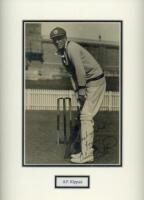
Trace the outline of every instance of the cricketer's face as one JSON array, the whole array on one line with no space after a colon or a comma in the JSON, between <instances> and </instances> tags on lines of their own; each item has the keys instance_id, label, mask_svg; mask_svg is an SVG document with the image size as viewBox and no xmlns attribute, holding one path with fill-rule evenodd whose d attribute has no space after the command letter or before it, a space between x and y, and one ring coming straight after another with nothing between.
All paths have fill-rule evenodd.
<instances>
[{"instance_id":1,"label":"cricketer's face","mask_svg":"<svg viewBox=\"0 0 144 200\"><path fill-rule=\"evenodd\" d=\"M66 37L64 36L58 36L54 38L53 37L53 42L57 49L59 50L63 50L65 46L66 41Z\"/></svg>"}]
</instances>

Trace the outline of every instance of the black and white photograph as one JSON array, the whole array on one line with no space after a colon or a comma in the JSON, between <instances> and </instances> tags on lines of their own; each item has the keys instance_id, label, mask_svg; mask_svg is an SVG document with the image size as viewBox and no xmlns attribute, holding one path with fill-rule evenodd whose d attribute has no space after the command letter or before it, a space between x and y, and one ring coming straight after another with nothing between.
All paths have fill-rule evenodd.
<instances>
[{"instance_id":1,"label":"black and white photograph","mask_svg":"<svg viewBox=\"0 0 144 200\"><path fill-rule=\"evenodd\" d=\"M23 38L23 50L22 54L23 60L23 119L22 158L23 166L69 166L73 167L78 166L122 166L122 49L122 21L110 20L112 21L50 21L24 20L22 28Z\"/></svg>"}]
</instances>

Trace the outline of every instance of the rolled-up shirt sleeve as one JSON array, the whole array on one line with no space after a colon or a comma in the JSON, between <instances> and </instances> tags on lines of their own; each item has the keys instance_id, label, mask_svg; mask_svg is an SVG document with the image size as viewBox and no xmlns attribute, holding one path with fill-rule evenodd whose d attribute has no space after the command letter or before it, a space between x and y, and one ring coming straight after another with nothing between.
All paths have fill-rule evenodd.
<instances>
[{"instance_id":1,"label":"rolled-up shirt sleeve","mask_svg":"<svg viewBox=\"0 0 144 200\"><path fill-rule=\"evenodd\" d=\"M78 45L74 43L70 45L68 50L68 54L71 61L75 68L75 71L78 85L80 88L83 87L87 86L86 85L85 71L84 66L82 62L80 49Z\"/></svg>"}]
</instances>

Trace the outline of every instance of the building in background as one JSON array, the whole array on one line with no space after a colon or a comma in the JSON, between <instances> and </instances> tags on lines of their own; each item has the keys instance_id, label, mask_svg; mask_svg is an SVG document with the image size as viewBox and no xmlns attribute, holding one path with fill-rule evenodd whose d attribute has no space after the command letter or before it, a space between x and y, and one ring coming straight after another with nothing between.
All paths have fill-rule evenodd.
<instances>
[{"instance_id":1,"label":"building in background","mask_svg":"<svg viewBox=\"0 0 144 200\"><path fill-rule=\"evenodd\" d=\"M26 23L25 26L25 35L24 39L25 51L26 63L25 61L26 73L26 80L59 80L68 77L68 74L62 64L61 61L60 57L56 54L56 49L51 40L48 39L41 35L41 30L42 28L41 23ZM77 42L84 47L95 57L102 67L107 78L113 77L113 81L116 77L117 79L117 85L119 85L118 81L120 64L120 49L119 42L117 41L104 41L101 35L99 35L98 40L90 39L74 38L70 38L73 40Z\"/></svg>"},{"instance_id":2,"label":"building in background","mask_svg":"<svg viewBox=\"0 0 144 200\"><path fill-rule=\"evenodd\" d=\"M28 64L32 61L34 60L43 62L43 59L42 54L43 56L42 49L42 45L41 40L42 42L41 31L41 24L39 23L26 23L25 26L25 45L24 43L25 49L26 65L26 69L28 69Z\"/></svg>"}]
</instances>

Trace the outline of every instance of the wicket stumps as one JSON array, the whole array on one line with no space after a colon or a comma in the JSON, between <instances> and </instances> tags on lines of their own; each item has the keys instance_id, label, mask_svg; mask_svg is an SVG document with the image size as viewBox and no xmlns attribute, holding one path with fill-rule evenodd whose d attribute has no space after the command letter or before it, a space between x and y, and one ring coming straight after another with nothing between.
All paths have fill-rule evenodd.
<instances>
[{"instance_id":1,"label":"wicket stumps","mask_svg":"<svg viewBox=\"0 0 144 200\"><path fill-rule=\"evenodd\" d=\"M69 120L69 131L71 136L72 125L72 121L71 106L71 98L67 97L60 97L62 98L58 98L57 101L57 144L60 145L58 144L62 143L66 144L67 142L67 132L68 126L66 114L67 108L66 110L67 101L68 103ZM63 123L64 137L64 141L61 141L60 138L61 129L60 126L60 119L61 113L60 115L61 110L60 107L62 101L62 105L63 119Z\"/></svg>"}]
</instances>

